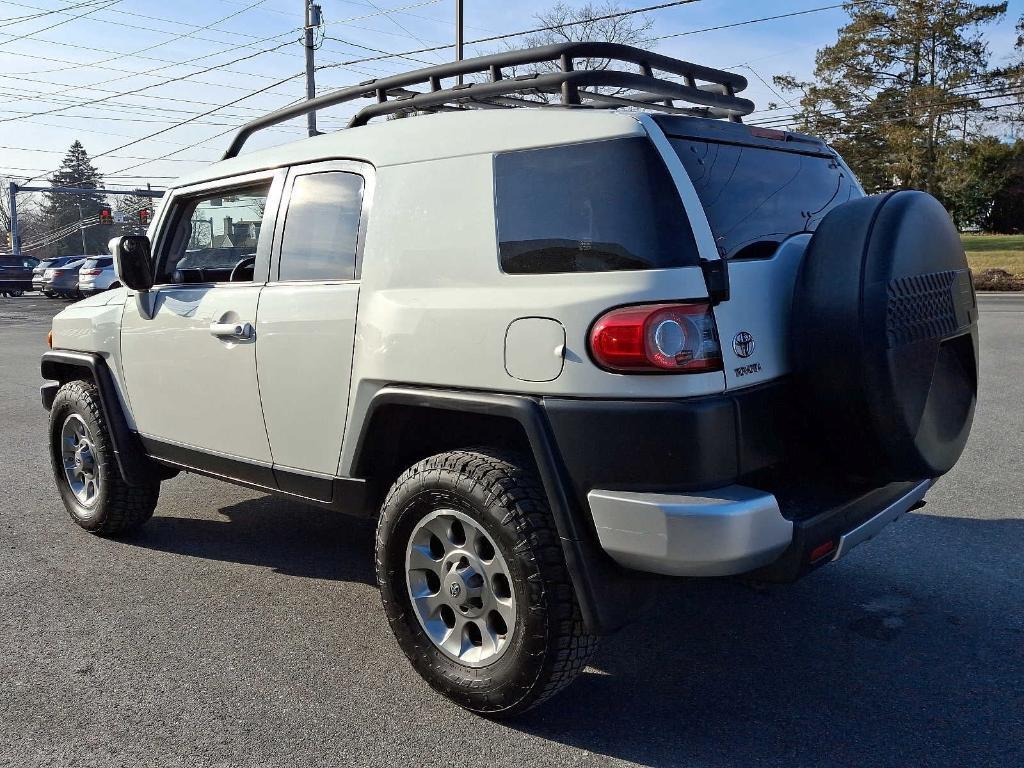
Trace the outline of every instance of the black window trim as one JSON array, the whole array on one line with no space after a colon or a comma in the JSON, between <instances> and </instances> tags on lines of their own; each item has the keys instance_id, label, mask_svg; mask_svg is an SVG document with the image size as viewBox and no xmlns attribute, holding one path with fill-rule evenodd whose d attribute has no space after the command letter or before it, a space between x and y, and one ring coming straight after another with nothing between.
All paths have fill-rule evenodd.
<instances>
[{"instance_id":1,"label":"black window trim","mask_svg":"<svg viewBox=\"0 0 1024 768\"><path fill-rule=\"evenodd\" d=\"M365 239L373 202L375 185L375 168L368 162L346 159L333 159L294 165L289 169L284 184L274 231L268 285L340 285L360 282ZM360 176L363 181L361 208L355 253L354 274L352 279L280 279L281 254L288 209L290 204L295 182L298 177L332 172L349 173Z\"/></svg>"}]
</instances>

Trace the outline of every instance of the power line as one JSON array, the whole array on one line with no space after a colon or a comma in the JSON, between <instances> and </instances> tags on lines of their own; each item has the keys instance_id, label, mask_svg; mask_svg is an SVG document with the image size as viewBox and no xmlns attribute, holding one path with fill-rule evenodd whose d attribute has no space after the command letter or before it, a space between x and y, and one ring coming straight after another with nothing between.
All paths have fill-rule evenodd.
<instances>
[{"instance_id":1,"label":"power line","mask_svg":"<svg viewBox=\"0 0 1024 768\"><path fill-rule=\"evenodd\" d=\"M119 10L119 16L125 15L162 23L193 28L192 40L221 44L224 40L196 35L194 33L203 30L203 25L191 23L185 21L124 10ZM165 30L155 29L152 24L145 26L126 24L122 18L118 18L116 22L121 28L141 30L145 32L172 35L176 33ZM70 47L81 48L85 50L97 50L108 53L118 54L122 52L75 45L63 41L38 38L32 38L38 41L53 45L60 45ZM61 14L61 9L51 10L28 4L6 0L9 5L43 11L47 14ZM248 33L227 29L217 31L224 34L249 38L255 40L259 36ZM253 47L258 41L252 43L237 45L225 50L235 51L239 47ZM87 18L86 21L94 21L98 23L110 23L106 19L98 18ZM360 17L353 17L359 19L382 15L392 11L364 15ZM43 74L55 71L67 71L62 68L57 70L49 70L39 74ZM353 25L354 28L365 29L369 31L379 31ZM142 56L139 57L159 61L166 61ZM261 7L260 9L265 11L274 10ZM342 23L350 20L342 19L337 23ZM280 52L273 52L278 55L288 55ZM92 0L97 3L100 0ZM293 14L284 14L290 16Z\"/></svg>"},{"instance_id":2,"label":"power line","mask_svg":"<svg viewBox=\"0 0 1024 768\"><path fill-rule=\"evenodd\" d=\"M191 27L198 31L202 25L194 24L180 20L168 19L121 9L116 19L90 18L83 17L85 21L108 25L115 24L120 28L167 35L173 35L178 33L155 28L152 24L145 26L124 22L123 16L129 16L181 26ZM97 50L89 46L74 46L61 41L32 37L36 41L56 45L65 45L82 48L86 50ZM223 39L207 37L194 36L193 39L204 42L223 44ZM258 36L245 33L241 33L228 30L217 30L225 34L254 38ZM47 10L36 6L4 0L9 4L32 9ZM242 48L253 47L253 43L241 43L228 50L235 50ZM52 10L48 13L61 15L61 10ZM38 30L29 35L33 36L47 30ZM66 23L75 19L69 19L59 24ZM0 41L1 45L12 41ZM120 53L120 51L107 51L113 53ZM105 10L101 8L96 11Z\"/></svg>"},{"instance_id":3,"label":"power line","mask_svg":"<svg viewBox=\"0 0 1024 768\"><path fill-rule=\"evenodd\" d=\"M100 103L114 98L132 95L151 88L159 87L188 79L192 76L210 71L242 61L254 58L268 52L290 45L295 41L288 41L277 46L240 57L221 65L217 65L191 74L168 79L151 86L137 88L110 96L106 96L84 102L85 105ZM72 107L63 107L40 112L32 113L32 116L42 116L65 111ZM21 119L16 117L0 118L0 123ZM269 91L269 87L260 90L259 92Z\"/></svg>"},{"instance_id":4,"label":"power line","mask_svg":"<svg viewBox=\"0 0 1024 768\"><path fill-rule=\"evenodd\" d=\"M300 72L282 79L276 82L238 98L232 102L219 106L205 112L172 125L93 156L91 159L99 158L162 134L187 124L194 122L200 118L207 116L225 107L230 106L289 81L301 77L304 73ZM121 173L158 160L166 159L166 157L156 158L131 166L117 170L113 173ZM190 148L195 145L167 154L169 156ZM36 175L33 179L40 177ZM236 129L232 128L228 131Z\"/></svg>"},{"instance_id":5,"label":"power line","mask_svg":"<svg viewBox=\"0 0 1024 768\"><path fill-rule=\"evenodd\" d=\"M66 152L62 150L54 150L38 148L22 147L6 145L0 145L1 150L16 151L63 155ZM109 154L104 156L117 159L136 160L149 160L145 157ZM175 159L170 162L213 162L216 160L203 160Z\"/></svg>"},{"instance_id":6,"label":"power line","mask_svg":"<svg viewBox=\"0 0 1024 768\"><path fill-rule=\"evenodd\" d=\"M113 0L113 2L95 2L90 5L90 9L84 13L72 16L62 21L50 24L44 29L48 30L83 18L98 11L107 9L116 5L123 0ZM12 36L10 39L0 42L0 45L5 45L29 38L38 33L45 30L40 29L35 31L16 36ZM8 33L1 33L6 35Z\"/></svg>"},{"instance_id":7,"label":"power line","mask_svg":"<svg viewBox=\"0 0 1024 768\"><path fill-rule=\"evenodd\" d=\"M871 114L867 118L872 121L887 115L900 115L899 119L906 119L912 114L936 106L966 105L974 101L1023 95L1012 90L998 86L991 87L960 93L952 91L937 100L908 106L900 105ZM812 117L832 118L839 121L856 122L853 118L847 117L848 110L840 108L826 110L821 110L810 113ZM750 124L769 127L790 124L799 119L794 115L785 115L748 123Z\"/></svg>"},{"instance_id":8,"label":"power line","mask_svg":"<svg viewBox=\"0 0 1024 768\"><path fill-rule=\"evenodd\" d=\"M71 108L80 107L89 107L97 111L111 111L132 114L150 115L161 112L176 113L190 115L196 114L199 110L177 109L157 104L136 103L115 101L119 92L109 89L98 89L102 92L112 94L109 101L98 103L94 99L63 96L64 91L32 95L34 92L21 89L15 89L8 86L3 92L8 96L24 100L35 101L66 105ZM132 94L136 98L193 105L202 107L219 106L221 102L215 102L144 93ZM237 107L242 114L225 116L246 118L245 112L254 112L262 115L262 110L255 107ZM34 111L7 109L1 110L26 117L36 115ZM28 82L46 82L23 78L14 78ZM24 98L27 93L31 98ZM61 83L51 83L57 86Z\"/></svg>"},{"instance_id":9,"label":"power line","mask_svg":"<svg viewBox=\"0 0 1024 768\"><path fill-rule=\"evenodd\" d=\"M732 23L658 36L649 39L644 42L651 42L732 28L816 13L843 8L847 6L864 4L875 0L848 0L846 2L770 16L761 17Z\"/></svg>"},{"instance_id":10,"label":"power line","mask_svg":"<svg viewBox=\"0 0 1024 768\"><path fill-rule=\"evenodd\" d=\"M8 17L0 19L4 23L0 24L0 29L51 15L55 11L49 10L43 10L34 14L29 14L18 17ZM65 11L86 6L96 5L103 0L86 0L86 1L62 7L59 11Z\"/></svg>"},{"instance_id":11,"label":"power line","mask_svg":"<svg viewBox=\"0 0 1024 768\"><path fill-rule=\"evenodd\" d=\"M376 10L384 13L388 20L421 45L426 45L425 41L420 37L416 35L398 21L392 14L392 12L383 10L371 0L368 0L368 4Z\"/></svg>"},{"instance_id":12,"label":"power line","mask_svg":"<svg viewBox=\"0 0 1024 768\"><path fill-rule=\"evenodd\" d=\"M167 40L127 53L118 55L97 63L88 65L91 67L100 66L114 61L144 53L180 40L193 37L197 31L208 30L217 25L227 21L265 3L268 0L255 0L257 1L233 13L216 20L195 30L171 37ZM148 74L156 69L145 72L128 74L95 83L92 85L103 85L118 81L141 74Z\"/></svg>"},{"instance_id":13,"label":"power line","mask_svg":"<svg viewBox=\"0 0 1024 768\"><path fill-rule=\"evenodd\" d=\"M562 29L596 21L612 19L701 2L701 0L676 0L672 1L630 10L605 14L577 21L566 22L562 24L545 26L509 33L501 34L465 41L464 45L474 45L487 42L491 42L533 34L540 32ZM340 67L353 64L376 61L394 58L402 58L421 53L428 53L453 48L455 43L439 45L401 52L331 64L320 65L317 69ZM327 36L327 39L338 39Z\"/></svg>"},{"instance_id":14,"label":"power line","mask_svg":"<svg viewBox=\"0 0 1024 768\"><path fill-rule=\"evenodd\" d=\"M692 4L701 0L676 0L672 2L666 2L626 11L611 13L578 22L570 22L560 25L552 25L514 32L480 38L475 40L467 41L467 44L472 45L522 36L539 32L568 27L597 20L616 18L665 9L672 7ZM432 52L451 48L451 45L440 45L409 51L394 53L359 45L339 38L329 38L346 44L378 51L383 55L321 65L316 69L339 68L374 61L397 58L409 58L412 54ZM140 138L95 157L102 156L168 131L185 124L196 121L200 118L237 103L258 93L262 93L302 75L298 74L286 78L226 104L217 106L210 110L196 115L189 119L175 124L161 130ZM657 40L715 30L769 21L828 10L843 6L843 4L824 6L786 14L750 19L735 23L663 36L653 39ZM116 95L100 99L83 102L82 105L88 105L120 97ZM191 145L168 154L172 155L198 145ZM142 163L155 162L164 158L153 158ZM860 4L869 0L851 0L855 4ZM184 76L166 82L189 78ZM203 140L200 144L211 140L217 136ZM367 3L370 7L379 8L371 3ZM59 110L52 110L43 114L49 114ZM157 87L165 83L161 83L150 87ZM138 92L134 91L123 95L127 95ZM235 62L228 62L224 67ZM212 67L209 69L216 69L221 67ZM70 106L63 109L70 109ZM138 167L137 165L130 168Z\"/></svg>"}]
</instances>

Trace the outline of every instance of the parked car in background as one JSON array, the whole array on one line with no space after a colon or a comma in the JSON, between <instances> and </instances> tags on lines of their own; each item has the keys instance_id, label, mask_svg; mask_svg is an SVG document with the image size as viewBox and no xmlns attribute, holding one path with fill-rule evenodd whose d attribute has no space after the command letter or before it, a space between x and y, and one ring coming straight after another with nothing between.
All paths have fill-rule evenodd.
<instances>
[{"instance_id":1,"label":"parked car in background","mask_svg":"<svg viewBox=\"0 0 1024 768\"><path fill-rule=\"evenodd\" d=\"M86 257L80 257L76 260L70 261L62 266L45 269L43 283L43 293L50 297L80 298L79 283L79 272L86 261Z\"/></svg>"},{"instance_id":2,"label":"parked car in background","mask_svg":"<svg viewBox=\"0 0 1024 768\"><path fill-rule=\"evenodd\" d=\"M73 261L84 258L83 256L61 256L44 259L38 262L32 272L31 290L45 292L43 285L45 271L50 268L61 267Z\"/></svg>"},{"instance_id":3,"label":"parked car in background","mask_svg":"<svg viewBox=\"0 0 1024 768\"><path fill-rule=\"evenodd\" d=\"M33 268L38 264L38 260L32 257L24 256L0 256L0 295L12 295L19 296L25 291L32 290L32 282Z\"/></svg>"},{"instance_id":4,"label":"parked car in background","mask_svg":"<svg viewBox=\"0 0 1024 768\"><path fill-rule=\"evenodd\" d=\"M90 296L120 285L116 275L112 256L98 256L87 259L83 264L79 273L79 291L82 296Z\"/></svg>"}]
</instances>

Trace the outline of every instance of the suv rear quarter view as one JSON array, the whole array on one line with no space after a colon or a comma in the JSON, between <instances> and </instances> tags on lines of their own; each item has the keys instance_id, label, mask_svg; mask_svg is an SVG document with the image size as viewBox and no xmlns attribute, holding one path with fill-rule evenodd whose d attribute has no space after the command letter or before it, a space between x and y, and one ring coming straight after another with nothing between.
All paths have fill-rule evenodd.
<instances>
[{"instance_id":1,"label":"suv rear quarter view","mask_svg":"<svg viewBox=\"0 0 1024 768\"><path fill-rule=\"evenodd\" d=\"M977 309L963 251L949 217L934 199L914 191L867 197L836 152L811 137L749 128L737 121L754 106L738 96L744 78L625 46L582 43L511 52L374 81L263 117L241 130L223 161L174 185L148 235L111 243L123 287L72 305L54 319L51 350L42 359L54 478L71 518L85 530L115 537L144 524L156 507L161 480L186 470L377 520L375 563L384 609L402 651L429 684L465 708L491 716L518 714L559 691L583 669L603 636L633 620L653 597L657 575L791 581L837 558L916 505L959 457L969 434L977 390ZM316 108L371 97L346 131L236 156L251 133ZM504 78L502 68L551 60L561 68L532 78ZM636 112L605 110L609 85L633 89ZM574 60L596 56L623 61L641 71L574 69ZM509 109L531 89L557 95L562 104ZM443 80L471 72L487 79L449 90ZM364 123L391 114L410 118Z\"/></svg>"}]
</instances>

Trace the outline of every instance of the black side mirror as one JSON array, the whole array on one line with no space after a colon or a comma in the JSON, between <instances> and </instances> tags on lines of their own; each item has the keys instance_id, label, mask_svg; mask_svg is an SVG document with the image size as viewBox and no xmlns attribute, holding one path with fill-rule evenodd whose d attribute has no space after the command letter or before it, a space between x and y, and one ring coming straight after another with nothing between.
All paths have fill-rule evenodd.
<instances>
[{"instance_id":1,"label":"black side mirror","mask_svg":"<svg viewBox=\"0 0 1024 768\"><path fill-rule=\"evenodd\" d=\"M130 235L112 239L109 244L109 249L114 258L116 272L121 282L129 288L139 291L149 291L153 285L151 247L148 237L140 235Z\"/></svg>"}]
</instances>

